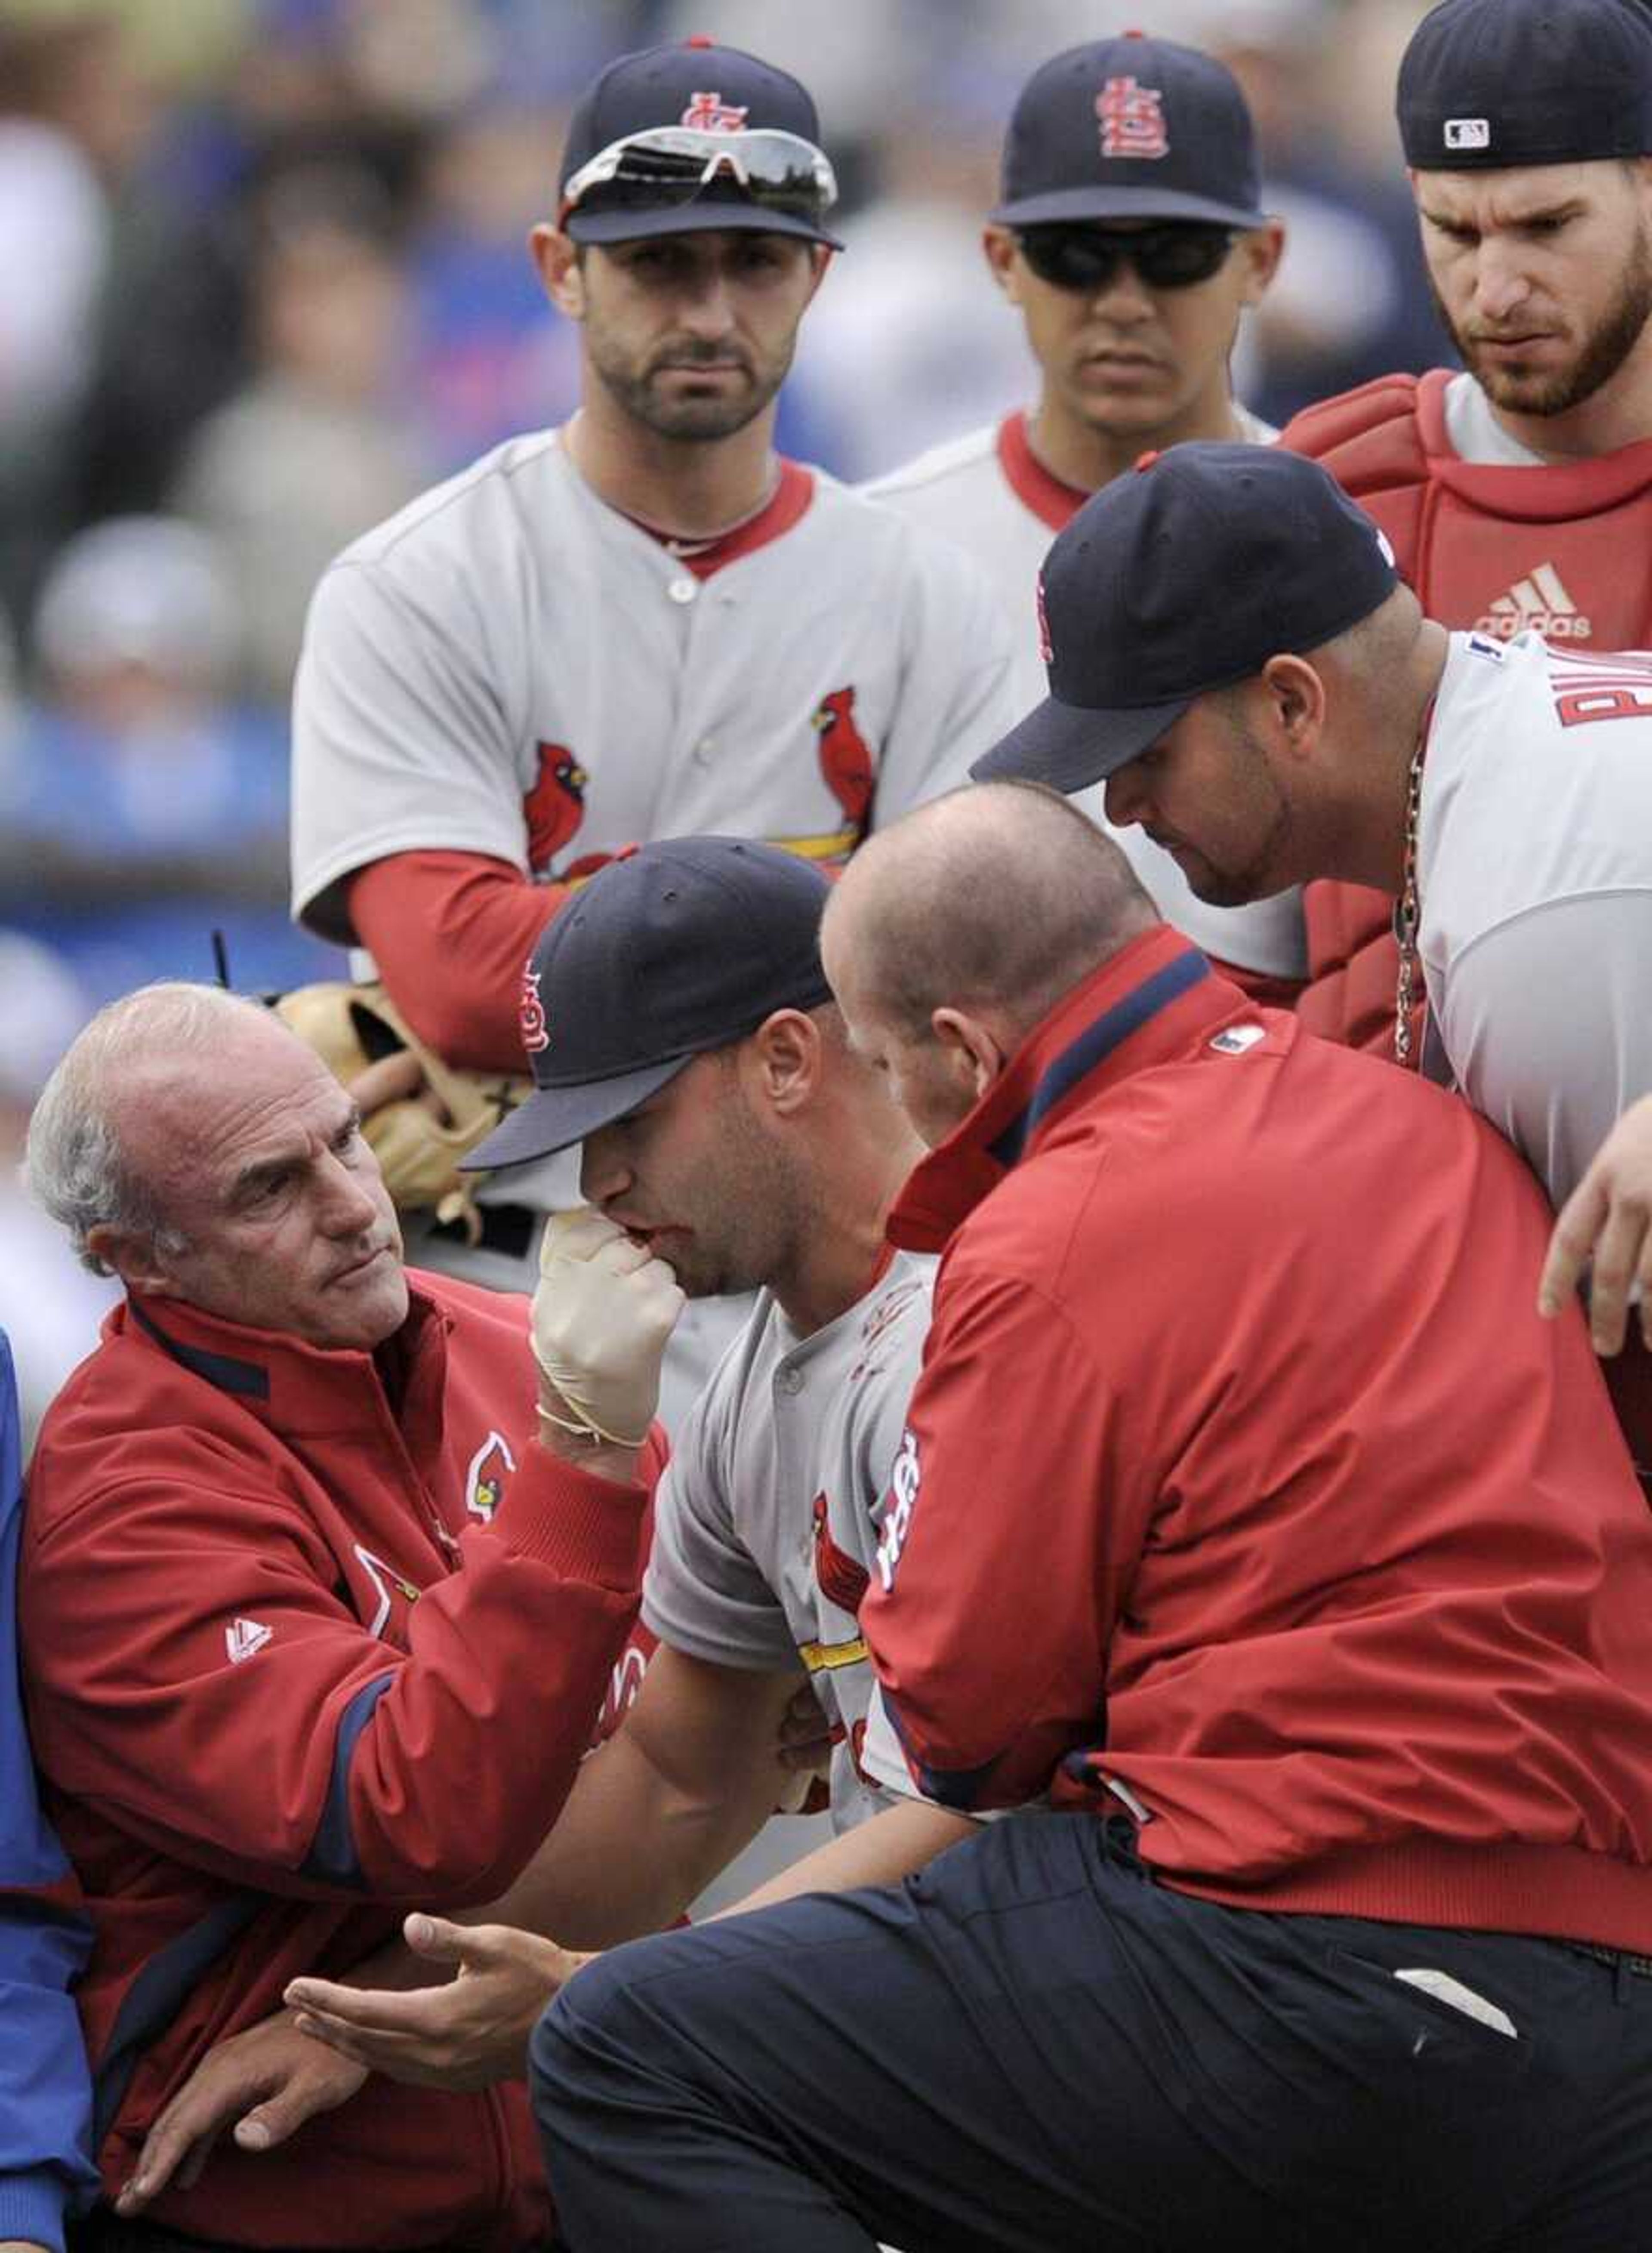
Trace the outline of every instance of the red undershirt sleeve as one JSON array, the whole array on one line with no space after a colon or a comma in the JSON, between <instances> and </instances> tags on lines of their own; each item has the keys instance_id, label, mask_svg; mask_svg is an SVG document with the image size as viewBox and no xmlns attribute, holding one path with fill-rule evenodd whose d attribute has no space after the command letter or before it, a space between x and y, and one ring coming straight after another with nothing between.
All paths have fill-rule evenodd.
<instances>
[{"instance_id":1,"label":"red undershirt sleeve","mask_svg":"<svg viewBox=\"0 0 1652 2253\"><path fill-rule=\"evenodd\" d=\"M448 1063L474 1071L520 1072L526 1068L518 1022L522 972L545 926L570 895L568 886L533 884L507 862L472 853L421 850L394 854L362 868L350 881L346 907L353 927L373 957L388 993L415 1032Z\"/></svg>"}]
</instances>

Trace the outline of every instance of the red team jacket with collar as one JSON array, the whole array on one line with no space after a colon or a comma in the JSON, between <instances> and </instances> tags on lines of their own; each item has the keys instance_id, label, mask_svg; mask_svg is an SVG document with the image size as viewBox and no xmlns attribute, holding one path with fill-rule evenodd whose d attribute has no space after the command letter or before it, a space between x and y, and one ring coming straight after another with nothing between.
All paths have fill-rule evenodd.
<instances>
[{"instance_id":1,"label":"red team jacket with collar","mask_svg":"<svg viewBox=\"0 0 1652 2253\"><path fill-rule=\"evenodd\" d=\"M19 1600L33 1739L52 1812L84 1888L96 1942L80 1997L96 2086L101 2171L111 2192L127 2177L151 2120L214 2043L270 2014L296 1973L340 1974L396 1934L406 1908L475 1905L502 1891L549 1828L570 1787L635 1615L645 1539L646 1504L637 1491L568 1476L532 1439L535 1385L523 1301L417 1274L388 1389L372 1355L323 1350L153 1298L123 1303L45 1419L32 1466ZM396 2248L457 2243L512 2253L547 2236L548 2201L522 2084L462 2097L372 2079L356 2097L269 2155L245 2157L223 2142L194 2191L170 2190L154 2211L170 2227L220 2242Z\"/></svg>"},{"instance_id":2,"label":"red team jacket with collar","mask_svg":"<svg viewBox=\"0 0 1652 2253\"><path fill-rule=\"evenodd\" d=\"M1144 1811L1139 1851L1168 1882L1239 1906L1573 1936L1642 1951L1652 1943L1652 1531L1579 1315L1547 1325L1531 1306L1549 1217L1531 1175L1492 1128L1445 1092L1309 1036L1292 1016L1252 1006L1164 926L1136 941L1057 1007L957 1133L917 1168L890 1221L897 1243L943 1252L931 1328L861 1620L895 1726L920 1789L955 1806L1013 1805L1042 1791L1107 1811L1110 1778Z\"/></svg>"},{"instance_id":3,"label":"red team jacket with collar","mask_svg":"<svg viewBox=\"0 0 1652 2253\"><path fill-rule=\"evenodd\" d=\"M1286 426L1279 443L1320 461L1388 534L1400 570L1429 616L1447 625L1506 637L1533 628L1558 645L1595 652L1652 646L1652 575L1642 561L1652 548L1652 439L1593 459L1536 468L1464 462L1453 450L1446 428L1445 396L1451 373L1439 369L1422 377L1391 375L1302 411ZM1296 1005L1304 1022L1327 1036L1391 1054L1397 959L1389 896L1366 887L1322 880L1304 888L1309 980Z\"/></svg>"}]
</instances>

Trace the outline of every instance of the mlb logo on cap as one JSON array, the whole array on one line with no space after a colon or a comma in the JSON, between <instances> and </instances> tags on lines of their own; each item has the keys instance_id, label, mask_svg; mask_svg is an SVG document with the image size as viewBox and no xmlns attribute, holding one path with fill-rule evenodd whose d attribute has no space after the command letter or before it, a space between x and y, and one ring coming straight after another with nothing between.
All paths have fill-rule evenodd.
<instances>
[{"instance_id":1,"label":"mlb logo on cap","mask_svg":"<svg viewBox=\"0 0 1652 2253\"><path fill-rule=\"evenodd\" d=\"M1652 153L1652 10L1642 0L1442 0L1418 24L1402 59L1397 86L1397 111L1406 163L1418 171L1489 169L1628 158Z\"/></svg>"}]
</instances>

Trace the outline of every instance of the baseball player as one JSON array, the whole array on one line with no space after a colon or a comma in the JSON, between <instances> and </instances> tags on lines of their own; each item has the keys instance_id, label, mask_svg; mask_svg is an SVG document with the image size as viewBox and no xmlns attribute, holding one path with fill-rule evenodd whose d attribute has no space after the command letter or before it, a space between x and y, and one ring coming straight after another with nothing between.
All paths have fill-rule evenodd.
<instances>
[{"instance_id":1,"label":"baseball player","mask_svg":"<svg viewBox=\"0 0 1652 2253\"><path fill-rule=\"evenodd\" d=\"M788 1701L810 1681L833 1729L830 1811L840 1832L884 1812L950 1839L965 1826L869 1782L860 1760L873 1680L855 1615L875 1565L877 1520L927 1331L933 1261L884 1245L882 1217L919 1150L868 1064L847 1049L818 956L826 879L795 857L749 840L696 838L650 845L603 869L542 937L526 981L526 1040L537 1090L474 1156L485 1165L581 1144L582 1187L596 1210L555 1217L544 1236L547 1268L580 1253L580 1289L544 1294L534 1314L534 1344L554 1403L542 1433L595 1511L617 1483L634 1488L656 1380L638 1277L666 1266L687 1294L761 1285L749 1327L687 1418L658 1488L643 1617L660 1642L612 1747L594 1754L540 1856L476 1930L426 1921L422 1952L466 1969L466 1978L414 1995L305 1980L304 2010L347 2056L397 2075L457 2086L521 2072L526 2033L547 1994L548 1934L591 1948L669 1923L746 1843L784 1788L772 1755ZM191 2098L162 2124L139 2172L161 2179L214 2117ZM282 2112L283 2135L303 2117L303 2096Z\"/></svg>"},{"instance_id":2,"label":"baseball player","mask_svg":"<svg viewBox=\"0 0 1652 2253\"><path fill-rule=\"evenodd\" d=\"M1004 786L953 793L868 843L827 907L822 952L847 1024L931 1147L890 1214L891 1240L942 1249L932 1322L861 1621L908 1776L949 1809L1008 1810L899 1886L828 1891L578 1961L531 2038L530 2086L561 2227L574 2253L865 2253L875 2240L973 2253L1300 2253L1333 2243L1352 2253L1599 2253L1652 2241L1652 1527L1610 1419L1579 1317L1545 1326L1524 1295L1547 1231L1543 1199L1517 1155L1463 1105L1250 1001L1153 912L1115 847L1047 792Z\"/></svg>"},{"instance_id":3,"label":"baseball player","mask_svg":"<svg viewBox=\"0 0 1652 2253\"><path fill-rule=\"evenodd\" d=\"M1051 541L1090 493L1129 467L1142 451L1193 437L1270 442L1277 434L1232 398L1228 364L1242 310L1261 299L1280 261L1285 231L1264 213L1252 120L1236 80L1214 57L1134 32L1074 47L1041 66L1019 94L1003 148L1001 198L984 233L986 261L998 289L1020 312L1042 378L1036 406L935 449L866 489L885 506L965 548L990 575L1014 635L1018 707L1027 710L1046 693L1035 601L1038 569ZM1199 902L1170 858L1135 832L1118 840L1164 913L1265 998L1285 1000L1307 967L1296 897L1225 910Z\"/></svg>"},{"instance_id":4,"label":"baseball player","mask_svg":"<svg viewBox=\"0 0 1652 2253\"><path fill-rule=\"evenodd\" d=\"M1652 533L1652 14L1631 0L1445 0L1418 27L1401 65L1397 108L1435 297L1464 364L1461 371L1388 377L1303 412L1286 429L1283 443L1321 460L1385 529L1405 575L1433 617L1506 641L1528 630L1579 654L1652 644L1652 577L1626 565ZM1379 1050L1385 1045L1394 970L1391 900L1340 883L1317 883L1305 902L1312 981L1300 1005L1314 1029Z\"/></svg>"},{"instance_id":5,"label":"baseball player","mask_svg":"<svg viewBox=\"0 0 1652 2253\"><path fill-rule=\"evenodd\" d=\"M776 401L798 324L837 245L826 223L836 191L811 97L795 80L741 52L693 40L621 58L599 74L575 109L561 164L557 215L533 229L533 255L552 305L580 326L583 404L568 425L509 442L345 551L316 594L296 688L293 852L296 913L317 932L366 949L415 1033L450 1062L490 1071L522 1069L515 996L533 944L583 879L624 845L690 831L731 830L770 840L827 868L840 866L868 829L947 785L1013 718L1007 633L986 583L965 558L772 449ZM418 1255L505 1285L532 1277L532 1209L556 1200L554 1183L519 1175L483 1191L483 1242L447 1254L427 1239Z\"/></svg>"},{"instance_id":6,"label":"baseball player","mask_svg":"<svg viewBox=\"0 0 1652 2253\"><path fill-rule=\"evenodd\" d=\"M1652 655L1580 654L1527 632L1509 642L1477 631L1447 633L1398 579L1387 541L1321 467L1286 450L1196 444L1174 450L1092 499L1053 547L1042 582L1052 643L1051 697L979 764L978 774L1022 776L1070 790L1105 778L1110 819L1143 825L1169 847L1202 897L1241 900L1328 875L1398 895L1398 958L1388 1020L1397 1057L1455 1084L1521 1150L1560 1205L1626 1106L1652 1091L1652 1021L1645 986L1652 950ZM1614 1398L1643 1471L1652 1468L1652 1364L1638 1354L1612 1365ZM1418 1039L1415 1005L1426 998L1427 1027Z\"/></svg>"}]
</instances>

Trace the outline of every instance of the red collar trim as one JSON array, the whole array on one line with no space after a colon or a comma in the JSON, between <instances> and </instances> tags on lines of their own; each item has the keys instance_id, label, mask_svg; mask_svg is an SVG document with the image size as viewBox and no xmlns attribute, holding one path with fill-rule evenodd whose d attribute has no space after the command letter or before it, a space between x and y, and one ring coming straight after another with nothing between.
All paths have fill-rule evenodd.
<instances>
[{"instance_id":1,"label":"red collar trim","mask_svg":"<svg viewBox=\"0 0 1652 2253\"><path fill-rule=\"evenodd\" d=\"M136 1328L157 1351L220 1392L234 1397L279 1432L319 1428L373 1428L390 1410L373 1354L363 1350L316 1348L301 1339L231 1322L173 1298L129 1293L126 1303L112 1311L106 1328L111 1336ZM445 1340L452 1318L408 1276L409 1311L399 1336L410 1371L434 1357L438 1371L445 1360Z\"/></svg>"},{"instance_id":2,"label":"red collar trim","mask_svg":"<svg viewBox=\"0 0 1652 2253\"><path fill-rule=\"evenodd\" d=\"M1652 485L1652 438L1595 457L1534 467L1464 462L1453 450L1446 423L1446 392L1456 371L1432 370L1418 380L1415 408L1418 430L1431 475L1442 485L1485 510L1508 520L1540 523L1563 522L1585 518L1625 502Z\"/></svg>"},{"instance_id":3,"label":"red collar trim","mask_svg":"<svg viewBox=\"0 0 1652 2253\"><path fill-rule=\"evenodd\" d=\"M892 1241L905 1249L940 1251L958 1225L1021 1157L1033 1155L1080 1101L1087 1105L1115 1083L1187 1051L1190 1040L1239 1012L1255 1013L1239 991L1211 971L1201 952L1171 926L1161 924L1134 940L1076 989L1031 1033L992 1088L949 1138L921 1161L894 1204L887 1229ZM1075 1075L1070 1067L1089 1038L1105 1033L1094 1058Z\"/></svg>"},{"instance_id":4,"label":"red collar trim","mask_svg":"<svg viewBox=\"0 0 1652 2253\"><path fill-rule=\"evenodd\" d=\"M687 571L703 582L726 566L759 550L791 530L808 510L815 493L815 473L793 461L783 459L776 488L770 499L756 515L711 542L678 558ZM627 519L669 551L673 536L632 516Z\"/></svg>"},{"instance_id":5,"label":"red collar trim","mask_svg":"<svg viewBox=\"0 0 1652 2253\"><path fill-rule=\"evenodd\" d=\"M998 458L1006 478L1018 499L1054 531L1062 531L1091 495L1059 478L1034 455L1028 435L1026 412L1018 410L1005 418L999 429L996 446Z\"/></svg>"}]
</instances>

